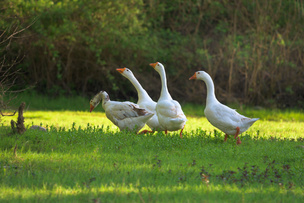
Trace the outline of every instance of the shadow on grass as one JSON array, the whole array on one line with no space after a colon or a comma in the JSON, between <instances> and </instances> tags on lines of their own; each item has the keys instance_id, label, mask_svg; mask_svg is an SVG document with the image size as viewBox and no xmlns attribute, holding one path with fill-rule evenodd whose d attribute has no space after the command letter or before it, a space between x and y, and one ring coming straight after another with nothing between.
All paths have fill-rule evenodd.
<instances>
[{"instance_id":1,"label":"shadow on grass","mask_svg":"<svg viewBox=\"0 0 304 203\"><path fill-rule=\"evenodd\" d=\"M240 189L234 186L224 185L211 185L207 186L202 184L184 185L179 185L171 187L165 187L161 186L157 187L151 186L145 187L130 185L119 185L111 184L109 185L103 185L99 187L93 186L86 189L80 189L78 186L69 188L59 185L54 186L51 190L38 190L31 192L33 188L25 188L21 189L13 188L9 189L19 191L19 192L5 196L1 199L6 201L15 202L25 201L34 202L38 201L47 202L99 202L190 202L270 202L303 202L303 195L298 191L287 190L282 187L278 192L272 187L260 188L262 187L252 187L248 189ZM23 193L27 193L27 195L22 195Z\"/></svg>"}]
</instances>

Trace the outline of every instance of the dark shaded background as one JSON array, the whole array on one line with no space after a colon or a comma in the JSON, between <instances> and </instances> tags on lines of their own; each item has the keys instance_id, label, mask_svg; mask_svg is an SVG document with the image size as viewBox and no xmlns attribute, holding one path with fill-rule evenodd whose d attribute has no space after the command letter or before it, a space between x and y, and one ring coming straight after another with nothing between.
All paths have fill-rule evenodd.
<instances>
[{"instance_id":1,"label":"dark shaded background","mask_svg":"<svg viewBox=\"0 0 304 203\"><path fill-rule=\"evenodd\" d=\"M276 0L255 0L251 1L237 0L193 0L189 1L179 0L115 0L80 0L76 1L60 0L23 1L19 0L1 0L0 5L0 33L5 33L2 38L28 26L26 30L16 35L1 45L1 58L8 62L18 58L23 59L13 68L22 71L17 84L23 84L23 88L35 84L35 91L55 97L59 95L76 95L91 96L101 90L106 90L113 100L136 100L137 94L130 82L119 74L115 68L129 67L143 86L154 100L158 99L160 91L160 79L158 74L148 63L159 61L165 65L169 90L173 98L182 102L201 103L205 101L206 88L202 81L188 81L196 70L205 70L214 78L218 100L225 102L233 102L270 107L304 107L304 5L302 1Z\"/></svg>"}]
</instances>

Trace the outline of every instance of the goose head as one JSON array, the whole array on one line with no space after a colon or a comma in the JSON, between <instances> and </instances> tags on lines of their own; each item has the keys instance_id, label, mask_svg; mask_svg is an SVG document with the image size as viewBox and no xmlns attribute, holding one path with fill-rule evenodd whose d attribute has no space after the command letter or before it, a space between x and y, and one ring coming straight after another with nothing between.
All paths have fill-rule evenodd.
<instances>
[{"instance_id":1,"label":"goose head","mask_svg":"<svg viewBox=\"0 0 304 203\"><path fill-rule=\"evenodd\" d=\"M149 65L151 66L159 73L164 71L164 66L159 62L155 62L157 63L150 63Z\"/></svg>"},{"instance_id":2,"label":"goose head","mask_svg":"<svg viewBox=\"0 0 304 203\"><path fill-rule=\"evenodd\" d=\"M96 107L97 107L101 100L103 100L104 102L104 100L108 101L109 99L109 94L108 96L107 92L103 91L101 91L93 97L90 101L90 112Z\"/></svg>"},{"instance_id":3,"label":"goose head","mask_svg":"<svg viewBox=\"0 0 304 203\"><path fill-rule=\"evenodd\" d=\"M204 71L197 71L193 76L188 79L190 80L197 79L202 80L204 81L209 80L211 79L209 75L209 74Z\"/></svg>"},{"instance_id":4,"label":"goose head","mask_svg":"<svg viewBox=\"0 0 304 203\"><path fill-rule=\"evenodd\" d=\"M128 78L130 78L134 76L131 70L125 67L126 68L121 68L115 69L120 73L125 77Z\"/></svg>"}]
</instances>

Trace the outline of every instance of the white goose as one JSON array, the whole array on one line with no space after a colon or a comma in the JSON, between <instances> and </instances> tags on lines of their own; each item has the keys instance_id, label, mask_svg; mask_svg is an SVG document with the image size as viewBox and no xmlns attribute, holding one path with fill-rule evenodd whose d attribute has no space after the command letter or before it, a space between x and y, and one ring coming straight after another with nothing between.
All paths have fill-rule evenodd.
<instances>
[{"instance_id":1,"label":"white goose","mask_svg":"<svg viewBox=\"0 0 304 203\"><path fill-rule=\"evenodd\" d=\"M146 91L141 85L135 77L131 70L127 68L119 68L121 69L116 69L116 70L129 80L133 85L136 89L138 94L138 100L137 104L138 104L140 108L143 108L148 110L154 113L154 115L146 124L151 128L152 132L157 131L161 131L165 130L160 126L157 115L156 114L156 102L153 101ZM140 133L145 133L150 131L145 130Z\"/></svg>"},{"instance_id":2,"label":"white goose","mask_svg":"<svg viewBox=\"0 0 304 203\"><path fill-rule=\"evenodd\" d=\"M151 63L150 66L152 66L160 75L162 85L161 92L159 99L156 106L156 111L158 118L160 124L167 134L167 131L175 131L181 129L180 134L181 139L182 137L182 132L186 123L187 119L182 110L181 106L177 101L173 100L171 96L168 91L167 84L166 75L164 66L161 63L157 62L155 63Z\"/></svg>"},{"instance_id":3,"label":"white goose","mask_svg":"<svg viewBox=\"0 0 304 203\"><path fill-rule=\"evenodd\" d=\"M143 128L146 123L146 122L155 114L151 112L141 108L136 104L131 102L126 101L126 102L111 101L108 94L104 91L102 91L95 95L94 97L90 102L90 112L99 104L102 99L102 107L104 108L107 118L121 130L135 131L136 133L142 128Z\"/></svg>"},{"instance_id":4,"label":"white goose","mask_svg":"<svg viewBox=\"0 0 304 203\"><path fill-rule=\"evenodd\" d=\"M255 122L260 118L248 118L238 113L234 110L222 104L216 99L215 95L214 84L212 79L209 74L203 71L197 71L193 76L189 78L189 80L196 79L202 80L206 83L207 91L206 106L204 112L206 117L211 124L225 133L225 137L224 141L226 141L229 135L234 135L234 138L238 138L237 140L237 144L241 144L240 137L239 139L238 135L244 132Z\"/></svg>"}]
</instances>

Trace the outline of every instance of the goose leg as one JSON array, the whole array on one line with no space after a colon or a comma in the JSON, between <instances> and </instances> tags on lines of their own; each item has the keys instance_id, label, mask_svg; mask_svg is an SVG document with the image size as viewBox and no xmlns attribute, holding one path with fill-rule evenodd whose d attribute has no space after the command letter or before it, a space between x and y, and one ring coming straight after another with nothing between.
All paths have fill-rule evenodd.
<instances>
[{"instance_id":1,"label":"goose leg","mask_svg":"<svg viewBox=\"0 0 304 203\"><path fill-rule=\"evenodd\" d=\"M228 136L229 135L225 134L224 142L226 142L228 137Z\"/></svg>"},{"instance_id":2,"label":"goose leg","mask_svg":"<svg viewBox=\"0 0 304 203\"><path fill-rule=\"evenodd\" d=\"M238 139L236 143L237 145L241 144L241 141L239 137L238 138Z\"/></svg>"},{"instance_id":3,"label":"goose leg","mask_svg":"<svg viewBox=\"0 0 304 203\"><path fill-rule=\"evenodd\" d=\"M182 134L184 127L183 127L180 132L180 138L183 138Z\"/></svg>"},{"instance_id":4,"label":"goose leg","mask_svg":"<svg viewBox=\"0 0 304 203\"><path fill-rule=\"evenodd\" d=\"M238 126L236 129L236 133L234 137L235 139L238 138L236 144L241 144L240 138L238 136L240 129Z\"/></svg>"}]
</instances>

